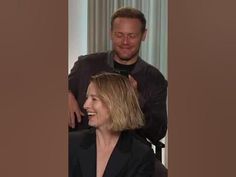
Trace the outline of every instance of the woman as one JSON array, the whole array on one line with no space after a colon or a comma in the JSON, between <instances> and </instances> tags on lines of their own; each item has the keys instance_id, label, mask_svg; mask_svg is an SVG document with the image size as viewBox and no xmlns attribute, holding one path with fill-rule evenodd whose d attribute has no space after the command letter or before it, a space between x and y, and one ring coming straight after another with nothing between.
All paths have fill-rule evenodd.
<instances>
[{"instance_id":1,"label":"woman","mask_svg":"<svg viewBox=\"0 0 236 177\"><path fill-rule=\"evenodd\" d=\"M88 130L84 130L77 133L70 133L69 146L69 176L72 177L151 177L154 170L154 154L151 148L140 139L140 138L131 131L144 125L143 119L143 115L139 106L135 91L126 77L117 74L103 73L92 77L87 90L87 98L84 107L86 109L89 119L88 123L92 128Z\"/></svg>"}]
</instances>

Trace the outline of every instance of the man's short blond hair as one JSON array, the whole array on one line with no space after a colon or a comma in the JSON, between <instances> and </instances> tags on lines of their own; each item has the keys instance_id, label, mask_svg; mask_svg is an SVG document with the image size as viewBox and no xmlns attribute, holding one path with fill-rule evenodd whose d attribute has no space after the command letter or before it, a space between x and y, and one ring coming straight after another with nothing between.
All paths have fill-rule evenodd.
<instances>
[{"instance_id":1,"label":"man's short blond hair","mask_svg":"<svg viewBox=\"0 0 236 177\"><path fill-rule=\"evenodd\" d=\"M118 9L113 13L113 14L111 18L111 29L113 29L113 24L115 19L118 18L125 18L138 19L141 23L141 32L144 33L146 29L146 20L144 14L139 10L135 8L129 7L122 7Z\"/></svg>"}]
</instances>

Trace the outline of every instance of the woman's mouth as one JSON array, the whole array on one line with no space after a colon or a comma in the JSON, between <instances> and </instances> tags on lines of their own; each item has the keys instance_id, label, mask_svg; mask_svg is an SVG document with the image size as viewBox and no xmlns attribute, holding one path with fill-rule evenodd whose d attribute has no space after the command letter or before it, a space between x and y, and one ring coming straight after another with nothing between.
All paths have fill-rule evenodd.
<instances>
[{"instance_id":1,"label":"woman's mouth","mask_svg":"<svg viewBox=\"0 0 236 177\"><path fill-rule=\"evenodd\" d=\"M89 115L87 116L93 116L97 113L91 112L86 113Z\"/></svg>"}]
</instances>

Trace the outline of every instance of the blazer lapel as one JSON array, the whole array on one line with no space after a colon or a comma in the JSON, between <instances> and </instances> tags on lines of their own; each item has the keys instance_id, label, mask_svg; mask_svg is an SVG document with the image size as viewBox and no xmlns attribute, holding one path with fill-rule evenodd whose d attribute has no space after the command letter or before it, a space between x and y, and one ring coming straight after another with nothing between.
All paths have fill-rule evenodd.
<instances>
[{"instance_id":1,"label":"blazer lapel","mask_svg":"<svg viewBox=\"0 0 236 177\"><path fill-rule=\"evenodd\" d=\"M127 167L126 163L127 164L130 158L130 151L132 143L131 139L124 131L120 136L119 140L118 140L117 144L114 149L106 167L103 177L116 177L122 170L122 169Z\"/></svg>"}]
</instances>

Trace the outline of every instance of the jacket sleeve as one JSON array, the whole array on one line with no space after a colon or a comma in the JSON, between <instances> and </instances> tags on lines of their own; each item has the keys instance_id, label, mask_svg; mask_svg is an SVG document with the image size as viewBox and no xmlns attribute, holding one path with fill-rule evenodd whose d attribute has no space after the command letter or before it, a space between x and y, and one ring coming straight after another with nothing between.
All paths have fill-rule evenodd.
<instances>
[{"instance_id":1,"label":"jacket sleeve","mask_svg":"<svg viewBox=\"0 0 236 177\"><path fill-rule=\"evenodd\" d=\"M167 128L167 112L166 108L167 92L167 82L162 75L159 79L158 77L158 82L154 82L154 79L152 82L148 87L146 93L147 95L141 95L141 102L142 110L144 114L145 118L145 125L142 129L138 130L138 134L149 139L154 145L158 143L159 140L163 138L166 134Z\"/></svg>"},{"instance_id":2,"label":"jacket sleeve","mask_svg":"<svg viewBox=\"0 0 236 177\"><path fill-rule=\"evenodd\" d=\"M75 62L73 67L72 68L68 77L68 87L69 91L71 91L73 93L74 97L77 92L78 85L77 87L78 82L80 75L79 77L80 69L79 71L80 67L80 61L81 57L80 56L76 62Z\"/></svg>"},{"instance_id":3,"label":"jacket sleeve","mask_svg":"<svg viewBox=\"0 0 236 177\"><path fill-rule=\"evenodd\" d=\"M77 177L82 176L81 172L80 165L77 159L78 155L78 143L80 139L79 140L78 132L71 132L73 133L69 133L69 137L68 152L68 177Z\"/></svg>"}]
</instances>

